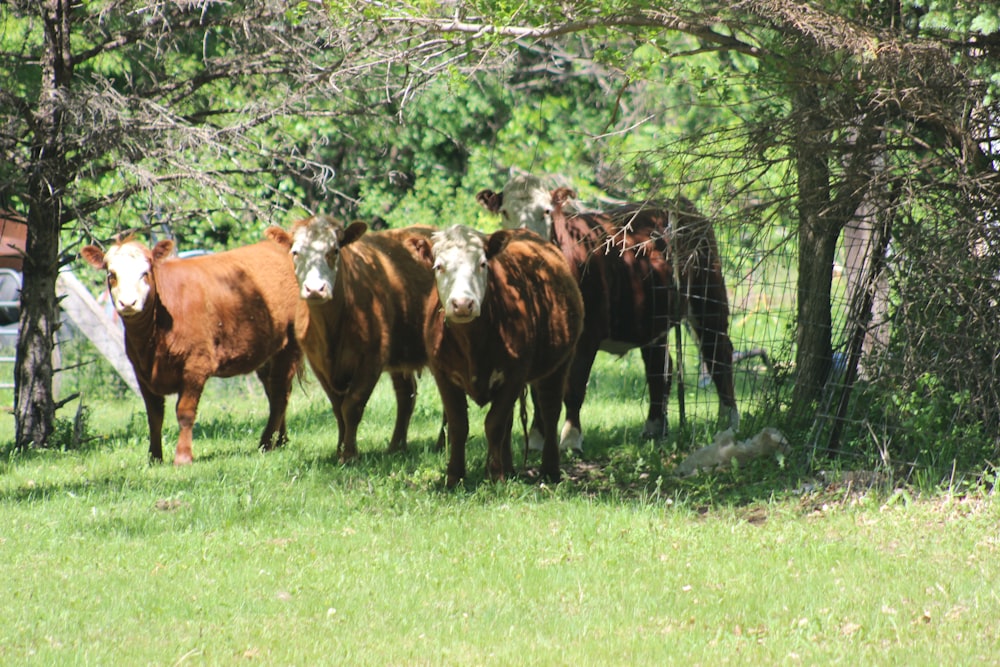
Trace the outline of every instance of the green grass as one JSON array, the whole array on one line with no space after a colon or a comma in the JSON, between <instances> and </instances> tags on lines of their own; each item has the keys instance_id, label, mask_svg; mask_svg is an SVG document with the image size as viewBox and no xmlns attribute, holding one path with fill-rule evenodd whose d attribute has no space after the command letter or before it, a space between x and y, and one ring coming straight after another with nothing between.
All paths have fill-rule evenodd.
<instances>
[{"instance_id":1,"label":"green grass","mask_svg":"<svg viewBox=\"0 0 1000 667\"><path fill-rule=\"evenodd\" d=\"M0 467L0 664L447 664L451 665L764 664L995 664L1000 632L999 502L982 486L861 491L843 484L816 485L806 472L763 461L737 471L685 480L671 478L676 443L660 447L637 439L645 411L638 359L602 356L585 409L588 461L566 461L567 480L554 487L522 481L494 484L483 481L482 410L473 409L468 484L454 491L442 490L445 455L431 450L440 417L432 384L423 378L408 454L385 455L394 410L386 382L379 386L362 425L360 462L337 465L335 424L315 382L295 391L290 418L291 444L266 456L254 448L267 411L256 387L241 380L218 381L208 390L195 431L195 465L181 469L146 464L146 427L138 400L90 402L89 432L96 437L77 451L10 452ZM11 439L12 417L0 421L0 443ZM176 437L176 423L168 416L167 442Z\"/></svg>"}]
</instances>

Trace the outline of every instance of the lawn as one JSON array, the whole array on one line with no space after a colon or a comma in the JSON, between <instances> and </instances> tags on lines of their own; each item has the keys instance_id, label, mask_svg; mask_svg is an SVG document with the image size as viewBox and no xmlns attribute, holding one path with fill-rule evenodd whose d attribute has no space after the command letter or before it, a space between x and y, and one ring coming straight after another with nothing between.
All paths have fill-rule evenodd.
<instances>
[{"instance_id":1,"label":"lawn","mask_svg":"<svg viewBox=\"0 0 1000 667\"><path fill-rule=\"evenodd\" d=\"M995 664L1000 635L1000 502L982 480L927 488L866 485L762 460L740 470L689 479L674 479L675 442L658 445L638 440L645 409L637 359L602 356L584 413L588 454L565 462L566 481L549 487L532 481L533 456L524 479L498 484L483 481L482 411L473 409L469 480L463 489L443 490L444 454L432 451L439 417L433 385L424 377L407 454L385 455L393 414L391 392L381 384L362 423L361 460L346 467L335 462L336 427L315 381L294 392L289 425L292 441L282 450L261 455L255 448L267 404L246 380L216 381L204 399L195 437L194 466L147 465L145 417L138 399L89 401L88 441L78 450L8 453L0 471L0 616L0 662L7 664L408 664L490 665L723 664ZM12 417L3 417L0 443L11 439ZM176 424L168 417L167 443L176 437Z\"/></svg>"}]
</instances>

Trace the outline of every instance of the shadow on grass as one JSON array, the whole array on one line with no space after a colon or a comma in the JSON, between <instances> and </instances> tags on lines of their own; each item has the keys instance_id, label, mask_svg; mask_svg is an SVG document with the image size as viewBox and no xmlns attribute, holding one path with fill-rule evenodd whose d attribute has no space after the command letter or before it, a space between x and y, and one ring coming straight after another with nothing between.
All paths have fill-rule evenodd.
<instances>
[{"instance_id":1,"label":"shadow on grass","mask_svg":"<svg viewBox=\"0 0 1000 667\"><path fill-rule=\"evenodd\" d=\"M124 486L146 488L151 495L170 497L191 492L200 482L202 469L211 469L211 476L251 476L255 469L274 466L273 476L312 474L328 485L393 489L431 493L454 493L443 488L448 453L436 451L437 416L429 413L414 422L407 451L387 453L387 441L362 440L358 458L344 465L337 459L337 426L327 403L318 401L288 413L289 442L281 448L260 455L258 444L265 417L235 413L210 413L199 418L195 428L193 471L176 476L143 472L142 465L149 442L144 414L138 414L120 428L73 451L33 450L17 452L9 445L0 450L6 462L0 474L44 461L93 471L84 480L60 474L32 486L22 485L0 490L0 501L35 502L61 493L114 495ZM739 505L765 500L797 488L808 471L802 466L779 467L774 460L756 461L742 469L682 479L673 474L681 453L676 443L690 436L685 433L658 443L641 438L638 425L592 427L586 432L585 453L562 458L562 484L545 486L563 498L580 497L604 502L649 503L683 502L698 505ZM531 451L525 458L521 428L515 425L512 441L515 473L511 488L496 493L537 493L543 484L539 474L540 453ZM467 450L467 477L457 492L493 494L485 474L486 444L475 417ZM164 438L165 467L170 465L176 440L176 424L168 414ZM117 456L121 449L122 466L99 459ZM712 427L696 422L690 428L708 430Z\"/></svg>"}]
</instances>

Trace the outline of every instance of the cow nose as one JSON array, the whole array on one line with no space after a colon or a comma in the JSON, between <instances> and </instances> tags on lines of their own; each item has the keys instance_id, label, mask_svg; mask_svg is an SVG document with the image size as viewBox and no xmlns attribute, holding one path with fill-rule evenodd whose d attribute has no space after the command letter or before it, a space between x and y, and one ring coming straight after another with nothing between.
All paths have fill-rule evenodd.
<instances>
[{"instance_id":1,"label":"cow nose","mask_svg":"<svg viewBox=\"0 0 1000 667\"><path fill-rule=\"evenodd\" d=\"M324 300L329 298L329 293L328 284L324 281L320 282L314 283L308 283L303 285L303 297L307 299L322 299Z\"/></svg>"},{"instance_id":2,"label":"cow nose","mask_svg":"<svg viewBox=\"0 0 1000 667\"><path fill-rule=\"evenodd\" d=\"M450 302L452 313L455 317L466 318L471 318L474 314L475 303L473 299L468 297L455 297L450 300Z\"/></svg>"}]
</instances>

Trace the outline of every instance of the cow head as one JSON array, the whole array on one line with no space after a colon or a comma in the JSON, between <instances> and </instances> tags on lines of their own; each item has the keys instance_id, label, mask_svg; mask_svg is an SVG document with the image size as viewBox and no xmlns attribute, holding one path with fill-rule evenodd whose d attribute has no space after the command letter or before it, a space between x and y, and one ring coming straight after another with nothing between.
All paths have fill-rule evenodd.
<instances>
[{"instance_id":1,"label":"cow head","mask_svg":"<svg viewBox=\"0 0 1000 667\"><path fill-rule=\"evenodd\" d=\"M491 190L483 190L477 194L477 201L488 210L501 216L501 225L506 229L526 228L547 239L552 239L552 219L553 205L552 194L543 185L540 179L531 175L516 175L509 180L501 193L496 193Z\"/></svg>"},{"instance_id":2,"label":"cow head","mask_svg":"<svg viewBox=\"0 0 1000 667\"><path fill-rule=\"evenodd\" d=\"M112 246L105 254L96 246L87 246L81 249L81 256L94 268L106 271L108 288L115 310L124 320L141 313L146 307L155 288L153 272L155 266L173 253L174 246L171 240L162 240L151 250L136 241L129 239Z\"/></svg>"},{"instance_id":3,"label":"cow head","mask_svg":"<svg viewBox=\"0 0 1000 667\"><path fill-rule=\"evenodd\" d=\"M489 279L489 260L504 248L510 237L510 231L500 231L488 236L464 225L456 225L435 233L428 239L421 237L412 237L406 240L414 256L434 270L437 292L447 321L457 324L469 323L481 315Z\"/></svg>"},{"instance_id":4,"label":"cow head","mask_svg":"<svg viewBox=\"0 0 1000 667\"><path fill-rule=\"evenodd\" d=\"M301 298L312 302L325 302L332 298L340 260L340 253L342 249L362 236L367 231L367 225L362 222L355 222L344 228L336 219L326 215L320 215L295 223L292 228L290 253L292 257Z\"/></svg>"}]
</instances>

